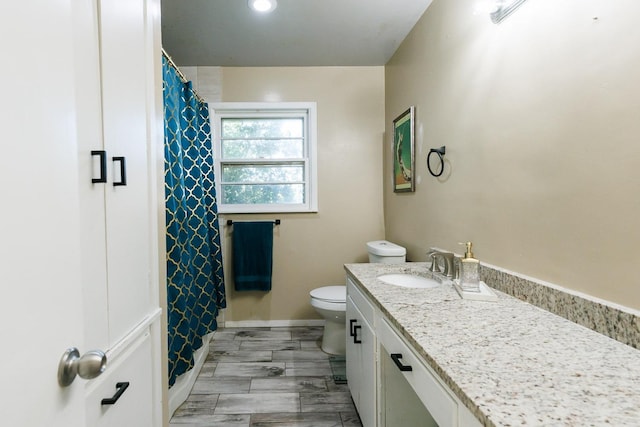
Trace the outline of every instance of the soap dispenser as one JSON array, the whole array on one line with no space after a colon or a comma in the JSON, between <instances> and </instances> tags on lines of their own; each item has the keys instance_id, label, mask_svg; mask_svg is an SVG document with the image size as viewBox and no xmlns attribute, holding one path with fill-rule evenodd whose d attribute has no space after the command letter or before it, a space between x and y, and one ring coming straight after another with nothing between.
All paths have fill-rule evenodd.
<instances>
[{"instance_id":1,"label":"soap dispenser","mask_svg":"<svg viewBox=\"0 0 640 427\"><path fill-rule=\"evenodd\" d=\"M480 264L478 260L473 257L472 248L472 242L467 242L465 243L460 243L466 245L466 251L464 256L460 261L460 276L459 274L460 286L464 292L480 292Z\"/></svg>"}]
</instances>

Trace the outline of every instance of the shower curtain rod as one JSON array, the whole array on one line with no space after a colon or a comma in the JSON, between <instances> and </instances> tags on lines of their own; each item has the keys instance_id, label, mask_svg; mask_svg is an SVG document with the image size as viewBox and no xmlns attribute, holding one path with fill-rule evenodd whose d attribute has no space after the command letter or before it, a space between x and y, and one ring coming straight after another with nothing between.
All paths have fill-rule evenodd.
<instances>
[{"instance_id":1,"label":"shower curtain rod","mask_svg":"<svg viewBox=\"0 0 640 427\"><path fill-rule=\"evenodd\" d=\"M175 63L171 57L166 51L163 46L162 48L162 54L167 60L171 66L175 69L179 76L182 82L185 83L190 82ZM193 89L194 93L196 97L200 102L205 103L207 102Z\"/></svg>"}]
</instances>

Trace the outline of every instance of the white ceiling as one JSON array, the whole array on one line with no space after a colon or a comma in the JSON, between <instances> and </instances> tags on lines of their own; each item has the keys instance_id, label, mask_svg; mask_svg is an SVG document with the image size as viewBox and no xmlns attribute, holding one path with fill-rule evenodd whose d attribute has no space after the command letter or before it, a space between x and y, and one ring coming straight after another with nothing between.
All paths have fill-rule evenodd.
<instances>
[{"instance_id":1,"label":"white ceiling","mask_svg":"<svg viewBox=\"0 0 640 427\"><path fill-rule=\"evenodd\" d=\"M357 66L384 65L390 58L429 5L432 0L278 0L278 7L271 14L261 15L249 10L246 0L162 0L162 19L163 47L179 66Z\"/></svg>"}]
</instances>

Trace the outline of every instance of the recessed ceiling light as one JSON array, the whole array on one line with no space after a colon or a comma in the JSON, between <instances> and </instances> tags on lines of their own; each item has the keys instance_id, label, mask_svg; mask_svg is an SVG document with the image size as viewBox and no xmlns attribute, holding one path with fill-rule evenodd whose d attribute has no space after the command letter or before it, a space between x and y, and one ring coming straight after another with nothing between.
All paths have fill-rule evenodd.
<instances>
[{"instance_id":1,"label":"recessed ceiling light","mask_svg":"<svg viewBox=\"0 0 640 427\"><path fill-rule=\"evenodd\" d=\"M248 0L248 6L253 10L262 13L268 13L273 11L277 6L277 0Z\"/></svg>"}]
</instances>

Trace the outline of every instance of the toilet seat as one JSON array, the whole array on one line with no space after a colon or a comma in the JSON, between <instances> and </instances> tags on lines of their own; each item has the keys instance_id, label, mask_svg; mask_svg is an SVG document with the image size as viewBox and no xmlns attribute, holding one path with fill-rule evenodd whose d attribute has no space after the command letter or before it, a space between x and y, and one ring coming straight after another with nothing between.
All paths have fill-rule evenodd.
<instances>
[{"instance_id":1,"label":"toilet seat","mask_svg":"<svg viewBox=\"0 0 640 427\"><path fill-rule=\"evenodd\" d=\"M346 303L346 286L327 286L312 290L310 293L311 298L313 299L330 303Z\"/></svg>"}]
</instances>

